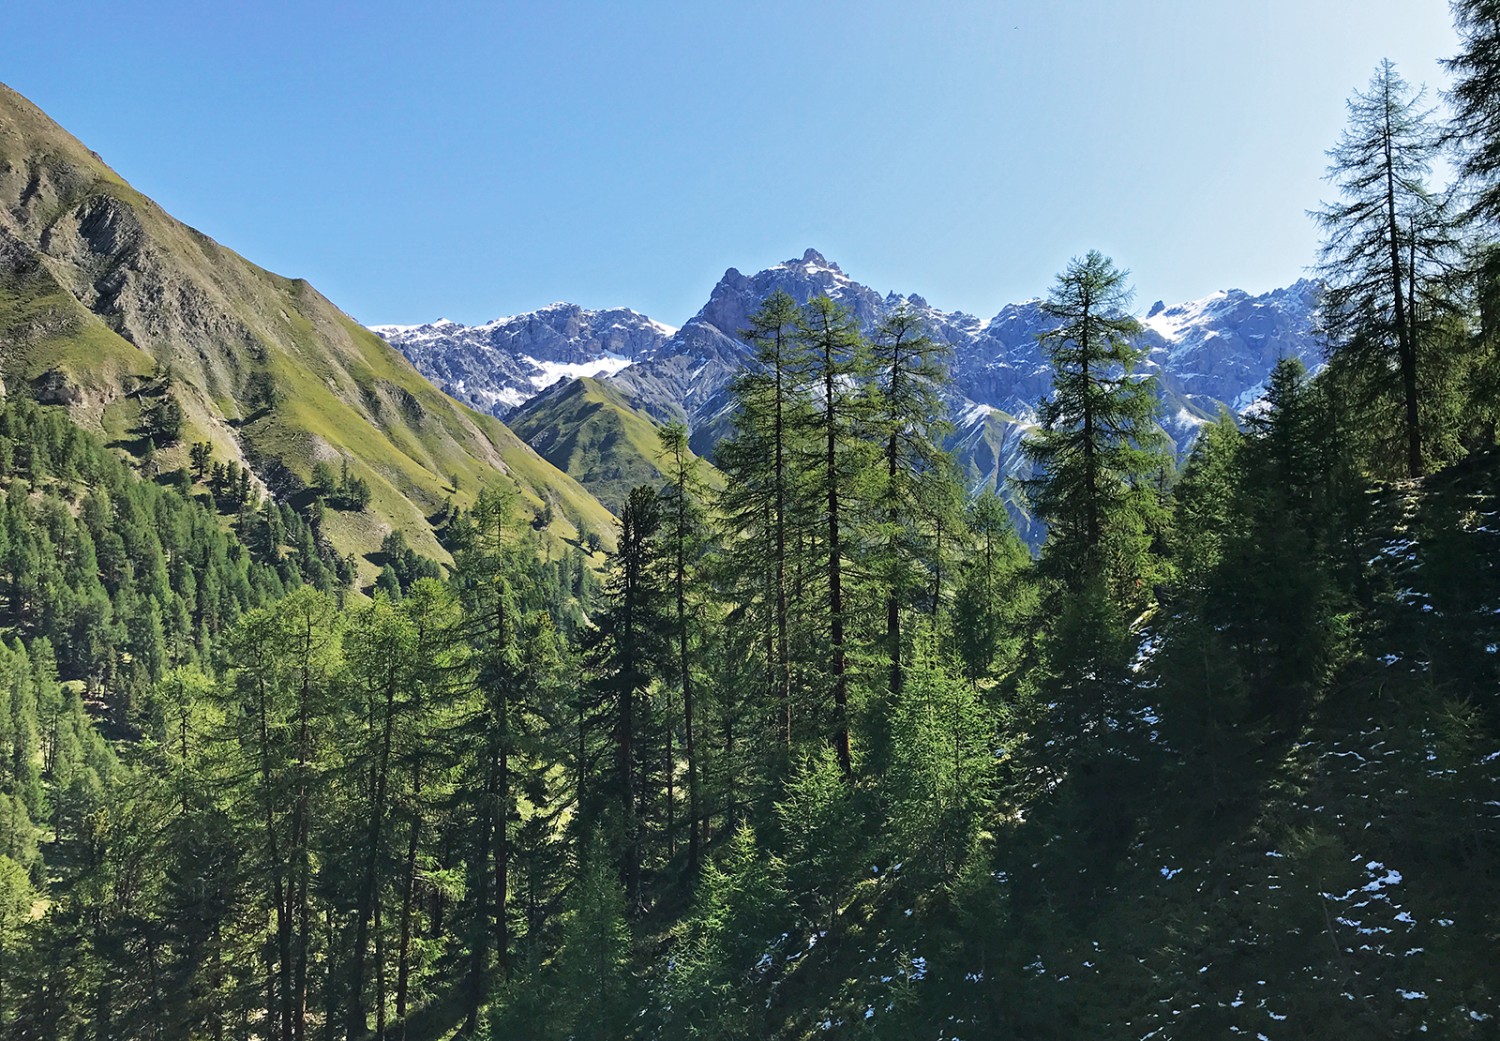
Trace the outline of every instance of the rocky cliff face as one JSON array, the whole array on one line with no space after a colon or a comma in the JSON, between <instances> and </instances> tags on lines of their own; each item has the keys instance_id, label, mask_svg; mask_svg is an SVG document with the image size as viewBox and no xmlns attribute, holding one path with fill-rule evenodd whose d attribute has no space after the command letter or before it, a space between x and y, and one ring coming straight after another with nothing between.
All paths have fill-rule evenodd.
<instances>
[{"instance_id":1,"label":"rocky cliff face","mask_svg":"<svg viewBox=\"0 0 1500 1041\"><path fill-rule=\"evenodd\" d=\"M921 312L933 337L952 346L956 407L983 404L1021 418L1031 414L1050 388L1050 369L1036 338L1051 327L1037 300L1008 305L990 319L934 308L920 295L881 294L857 282L814 249L751 276L732 268L720 279L703 308L677 331L629 310L590 312L565 304L471 328L444 321L416 327L375 327L441 386L503 414L557 379L562 365L591 369L565 375L604 375L639 406L662 418L682 416L696 429L718 416L727 382L750 355L739 335L763 300L773 292L784 291L800 303L823 294L846 306L867 331L903 303ZM1158 301L1143 320L1142 342L1150 350L1148 365L1162 379L1169 423L1182 434L1221 403L1242 409L1260 395L1263 381L1279 357L1290 355L1318 364L1313 328L1318 287L1305 280L1257 297L1235 289L1172 307Z\"/></svg>"},{"instance_id":2,"label":"rocky cliff face","mask_svg":"<svg viewBox=\"0 0 1500 1041\"><path fill-rule=\"evenodd\" d=\"M649 354L677 330L628 309L586 310L570 303L556 303L534 312L499 319L477 326L466 326L444 319L418 326L374 326L372 330L402 351L424 376L463 402L499 417L560 380L612 374Z\"/></svg>"}]
</instances>

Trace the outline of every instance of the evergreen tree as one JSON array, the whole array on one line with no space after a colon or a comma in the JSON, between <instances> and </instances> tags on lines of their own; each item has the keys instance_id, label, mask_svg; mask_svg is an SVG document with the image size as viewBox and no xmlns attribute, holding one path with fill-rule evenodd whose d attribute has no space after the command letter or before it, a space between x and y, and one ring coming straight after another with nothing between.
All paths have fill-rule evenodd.
<instances>
[{"instance_id":1,"label":"evergreen tree","mask_svg":"<svg viewBox=\"0 0 1500 1041\"><path fill-rule=\"evenodd\" d=\"M660 543L661 509L655 490L645 485L631 490L621 516L617 550L605 589L606 604L591 642L590 653L599 708L598 725L607 735L611 767L599 793L615 803L612 815L605 798L585 799L595 823L610 815L618 827L616 844L620 870L630 908L639 909L643 903L642 866L645 839L642 809L647 798L642 783L645 758L640 744L645 722L643 704L648 686L668 669L671 628L667 620L667 586Z\"/></svg>"},{"instance_id":2,"label":"evergreen tree","mask_svg":"<svg viewBox=\"0 0 1500 1041\"><path fill-rule=\"evenodd\" d=\"M1041 473L1023 484L1037 514L1049 525L1042 558L1045 568L1075 592L1098 581L1119 604L1140 603L1154 574L1148 553L1160 509L1153 479L1170 464L1155 420L1158 408L1154 378L1136 373L1145 351L1130 342L1141 327L1126 311L1132 296L1124 272L1095 250L1083 258L1073 260L1057 280L1042 310L1059 325L1039 338L1053 366L1053 396L1039 404L1041 431L1024 441L1024 452Z\"/></svg>"},{"instance_id":3,"label":"evergreen tree","mask_svg":"<svg viewBox=\"0 0 1500 1041\"><path fill-rule=\"evenodd\" d=\"M701 852L700 837L705 823L700 795L698 746L693 677L697 627L689 602L689 591L697 579L696 565L703 548L705 523L701 505L702 487L695 460L688 452L688 432L684 424L674 423L661 428L658 436L667 455L666 485L661 492L663 525L662 540L669 556L671 590L675 611L675 651L678 688L682 698L684 754L688 792L688 872L696 873Z\"/></svg>"},{"instance_id":4,"label":"evergreen tree","mask_svg":"<svg viewBox=\"0 0 1500 1041\"><path fill-rule=\"evenodd\" d=\"M629 927L625 917L626 894L607 854L605 843L597 837L586 847L568 898L557 968L562 1000L560 1017L569 1025L568 1037L583 1041L613 1041L630 1035L629 1023L633 1015Z\"/></svg>"},{"instance_id":5,"label":"evergreen tree","mask_svg":"<svg viewBox=\"0 0 1500 1041\"><path fill-rule=\"evenodd\" d=\"M1356 91L1348 103L1349 122L1337 146L1331 150L1328 177L1338 186L1342 199L1314 213L1324 233L1319 264L1326 286L1321 309L1322 332L1332 353L1376 383L1379 390L1401 404L1406 473L1416 477L1424 472L1422 346L1423 317L1447 304L1440 286L1452 267L1456 240L1453 222L1440 200L1425 183L1440 143L1421 91L1413 91L1387 59L1379 65L1366 91ZM1400 383L1391 387L1380 377L1391 372Z\"/></svg>"},{"instance_id":6,"label":"evergreen tree","mask_svg":"<svg viewBox=\"0 0 1500 1041\"><path fill-rule=\"evenodd\" d=\"M1495 229L1500 227L1500 105L1495 101L1500 95L1500 4L1494 0L1451 0L1451 7L1461 46L1460 52L1443 63L1454 79L1447 96L1453 112L1446 136L1455 147L1459 161L1459 171L1469 195L1471 216Z\"/></svg>"},{"instance_id":7,"label":"evergreen tree","mask_svg":"<svg viewBox=\"0 0 1500 1041\"><path fill-rule=\"evenodd\" d=\"M707 862L683 943L675 951L665 985L669 1022L684 1036L730 1041L767 1035L769 965L787 954L786 885L780 861L762 847L749 825L740 825L726 838L721 862ZM835 785L849 794L835 772Z\"/></svg>"},{"instance_id":8,"label":"evergreen tree","mask_svg":"<svg viewBox=\"0 0 1500 1041\"><path fill-rule=\"evenodd\" d=\"M974 684L1014 664L1019 656L1025 623L1035 607L1035 586L1029 575L1031 557L1025 545L1016 534L1003 501L989 488L969 503L967 521L972 544L955 595L950 638L963 676Z\"/></svg>"},{"instance_id":9,"label":"evergreen tree","mask_svg":"<svg viewBox=\"0 0 1500 1041\"><path fill-rule=\"evenodd\" d=\"M885 651L888 662L888 690L898 698L903 684L903 647L902 616L927 584L926 564L934 548L924 544L922 517L944 498L936 486L949 476L940 442L951 431L941 393L948 382L947 360L952 350L929 337L918 312L902 303L876 329L870 343L871 386L874 432L883 444L882 482L875 496L877 514L875 540L881 549L872 564L885 588Z\"/></svg>"},{"instance_id":10,"label":"evergreen tree","mask_svg":"<svg viewBox=\"0 0 1500 1041\"><path fill-rule=\"evenodd\" d=\"M464 795L474 819L474 840L470 861L470 899L473 915L466 941L469 949L465 984L466 1028L472 1036L489 989L490 953L493 949L502 978L511 972L510 870L513 845L512 821L519 771L518 741L523 723L526 691L521 646L524 549L516 535L514 490L504 486L485 490L473 510L456 559L456 575L466 611L477 674L477 698L467 729L468 748Z\"/></svg>"},{"instance_id":11,"label":"evergreen tree","mask_svg":"<svg viewBox=\"0 0 1500 1041\"><path fill-rule=\"evenodd\" d=\"M805 518L799 510L797 458L798 445L809 421L809 360L807 347L798 333L800 311L790 296L779 291L766 299L743 335L755 352L755 365L738 375L731 386L737 405L732 436L719 446L716 460L728 479L717 506L726 526L730 551L736 559L729 569L742 582L736 596L752 625L763 635L765 671L776 712L778 737L785 748L792 741L792 578L796 567L793 557Z\"/></svg>"},{"instance_id":12,"label":"evergreen tree","mask_svg":"<svg viewBox=\"0 0 1500 1041\"><path fill-rule=\"evenodd\" d=\"M36 898L28 873L22 866L7 856L0 854L0 1031L9 1031L20 996L16 991L17 963L24 941L24 933L32 919L33 904Z\"/></svg>"},{"instance_id":13,"label":"evergreen tree","mask_svg":"<svg viewBox=\"0 0 1500 1041\"><path fill-rule=\"evenodd\" d=\"M814 454L808 462L812 490L823 509L824 528L820 550L826 562L827 645L830 653L830 681L833 710L833 741L840 769L847 779L853 774L850 734L849 685L849 632L852 615L846 583L847 528L860 505L853 485L861 476L870 456L858 386L868 372L867 347L850 312L824 295L811 300L803 310L798 331L809 359L809 371L814 387L812 412L807 422Z\"/></svg>"},{"instance_id":14,"label":"evergreen tree","mask_svg":"<svg viewBox=\"0 0 1500 1041\"><path fill-rule=\"evenodd\" d=\"M162 398L146 410L144 418L144 432L148 439L148 447L173 445L180 439L184 424L183 410L173 394L169 390Z\"/></svg>"},{"instance_id":15,"label":"evergreen tree","mask_svg":"<svg viewBox=\"0 0 1500 1041\"><path fill-rule=\"evenodd\" d=\"M1226 626L1225 632L1241 641L1238 654L1258 700L1254 708L1288 726L1288 710L1303 708L1327 676L1343 647L1337 547L1345 532L1338 473L1342 465L1332 451L1329 404L1300 361L1285 358L1271 373L1264 410L1253 418L1243 453L1244 482L1236 498L1241 534L1226 547L1219 588L1222 599L1204 606L1203 615Z\"/></svg>"},{"instance_id":16,"label":"evergreen tree","mask_svg":"<svg viewBox=\"0 0 1500 1041\"><path fill-rule=\"evenodd\" d=\"M389 838L396 756L401 745L409 743L405 732L412 724L410 717L418 667L418 631L410 618L384 598L379 598L353 618L345 642L354 692L359 699L363 724L360 740L349 756L353 775L361 779L358 818L364 825L364 834L357 839L361 866L355 896L353 948L349 960L346 1036L353 1039L365 1036L369 1027L365 991L371 927L379 933L378 908L381 878L393 873L394 850ZM383 985L375 998L379 1032L383 1035L386 998Z\"/></svg>"},{"instance_id":17,"label":"evergreen tree","mask_svg":"<svg viewBox=\"0 0 1500 1041\"><path fill-rule=\"evenodd\" d=\"M265 991L267 1024L282 1041L304 1041L310 1013L316 921L313 899L315 883L314 831L326 810L326 770L330 742L335 732L336 681L341 639L341 616L333 600L305 586L271 608L249 613L231 637L230 644L239 667L226 684L225 714L233 733L239 764L234 774L246 779L248 789L239 805L248 843L266 889L260 895L272 917Z\"/></svg>"},{"instance_id":18,"label":"evergreen tree","mask_svg":"<svg viewBox=\"0 0 1500 1041\"><path fill-rule=\"evenodd\" d=\"M200 481L205 480L210 471L212 460L212 446L209 441L194 442L190 449L190 460L195 477Z\"/></svg>"},{"instance_id":19,"label":"evergreen tree","mask_svg":"<svg viewBox=\"0 0 1500 1041\"><path fill-rule=\"evenodd\" d=\"M996 723L972 686L949 675L946 669L929 655L916 663L911 682L904 690L892 718L893 758L887 780L894 837L900 845L892 854L897 862L932 866L935 877L947 881L965 863L979 836L981 813L992 798L997 764L993 746Z\"/></svg>"}]
</instances>

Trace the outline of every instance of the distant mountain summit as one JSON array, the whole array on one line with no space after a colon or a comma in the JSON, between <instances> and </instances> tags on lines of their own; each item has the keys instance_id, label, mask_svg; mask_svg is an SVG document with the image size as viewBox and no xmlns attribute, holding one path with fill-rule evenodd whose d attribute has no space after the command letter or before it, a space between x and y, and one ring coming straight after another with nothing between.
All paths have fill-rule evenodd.
<instances>
[{"instance_id":1,"label":"distant mountain summit","mask_svg":"<svg viewBox=\"0 0 1500 1041\"><path fill-rule=\"evenodd\" d=\"M444 319L417 326L373 326L372 330L402 351L425 377L461 401L499 416L560 380L613 374L653 349L677 330L627 308L588 310L562 301L526 314L499 318L479 326L467 326Z\"/></svg>"},{"instance_id":2,"label":"distant mountain summit","mask_svg":"<svg viewBox=\"0 0 1500 1041\"><path fill-rule=\"evenodd\" d=\"M732 267L720 278L703 307L678 330L624 308L593 313L565 304L471 328L444 321L417 327L374 327L442 388L499 416L524 417L537 393L563 376L598 376L632 406L661 422L681 418L691 427L693 449L706 457L727 430L732 406L728 385L752 355L740 335L765 298L780 290L801 303L824 294L847 308L867 332L902 304L920 311L932 337L953 347L950 407L956 430L951 444L971 485L1007 486L1007 479L1025 472L1019 444L1039 402L1050 392L1052 370L1037 337L1055 326L1038 299L1007 305L990 319L935 308L920 294L881 293L856 281L814 248L749 276ZM1306 279L1259 296L1232 288L1183 304L1154 303L1142 320L1147 368L1160 378L1164 428L1181 452L1222 406L1240 412L1263 394L1265 381L1279 357L1296 356L1316 368L1321 358L1313 328L1319 287Z\"/></svg>"},{"instance_id":3,"label":"distant mountain summit","mask_svg":"<svg viewBox=\"0 0 1500 1041\"><path fill-rule=\"evenodd\" d=\"M1321 353L1314 326L1320 291L1317 283L1304 278L1287 287L1256 296L1236 289L1219 292L1193 302L1169 307L1156 303L1143 321L1153 344L1153 360L1196 393L1225 403L1239 412L1260 396L1266 376L1281 357L1296 356L1313 368L1321 364Z\"/></svg>"},{"instance_id":4,"label":"distant mountain summit","mask_svg":"<svg viewBox=\"0 0 1500 1041\"><path fill-rule=\"evenodd\" d=\"M779 290L801 303L823 294L844 305L867 331L898 305L912 306L922 314L933 337L954 347L955 392L965 399L1019 415L1031 412L1050 387L1050 369L1035 337L1051 327L1039 299L1008 305L988 321L960 311L942 311L917 294L880 293L854 280L816 249L749 276L732 267L723 274L701 309L678 330L625 307L591 312L566 302L472 327L444 320L417 326L372 326L442 389L501 417L563 377L605 376L651 413L683 416L695 427L749 354L740 334L765 298ZM1259 296L1232 288L1192 302L1170 305L1158 300L1142 320L1151 364L1176 393L1212 412L1219 402L1242 409L1259 396L1262 383L1280 356L1298 356L1314 366L1319 361L1313 329L1318 285L1305 279Z\"/></svg>"}]
</instances>

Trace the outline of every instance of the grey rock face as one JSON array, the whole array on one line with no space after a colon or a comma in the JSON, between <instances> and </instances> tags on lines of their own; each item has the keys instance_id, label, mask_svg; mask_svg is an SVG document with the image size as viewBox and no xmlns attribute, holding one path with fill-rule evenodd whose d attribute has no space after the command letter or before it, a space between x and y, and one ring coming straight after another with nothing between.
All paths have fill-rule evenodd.
<instances>
[{"instance_id":1,"label":"grey rock face","mask_svg":"<svg viewBox=\"0 0 1500 1041\"><path fill-rule=\"evenodd\" d=\"M466 326L443 319L419 326L376 326L372 329L404 353L432 383L471 406L501 417L554 382L586 375L602 375L615 372L644 356L675 331L630 309L587 310L569 303L557 303L530 313L498 319L480 326Z\"/></svg>"},{"instance_id":2,"label":"grey rock face","mask_svg":"<svg viewBox=\"0 0 1500 1041\"><path fill-rule=\"evenodd\" d=\"M694 445L705 449L724 426L725 388L735 372L750 358L739 334L766 296L780 289L800 303L824 293L848 308L867 331L902 303L921 312L932 337L953 347L954 407L959 413L976 404L998 409L1024 422L1050 390L1051 369L1036 337L1054 327L1037 300L1009 305L988 321L964 313L938 310L919 295L878 294L853 280L814 249L749 277L731 268L717 284L704 308L671 337L610 379L648 411L663 418L683 417L694 430ZM1185 305L1154 305L1143 324L1142 343L1149 351L1146 367L1157 374L1164 392L1164 425L1181 448L1191 443L1196 427L1215 413L1220 403L1241 410L1261 395L1265 379L1279 357L1296 355L1315 368L1319 357L1312 329L1318 294L1317 284L1304 280L1258 297L1233 289Z\"/></svg>"}]
</instances>

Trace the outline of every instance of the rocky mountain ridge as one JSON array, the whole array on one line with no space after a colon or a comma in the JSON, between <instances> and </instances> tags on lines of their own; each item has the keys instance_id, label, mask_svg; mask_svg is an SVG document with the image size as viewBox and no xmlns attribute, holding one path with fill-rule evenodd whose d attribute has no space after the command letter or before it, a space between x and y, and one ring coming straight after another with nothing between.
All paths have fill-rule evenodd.
<instances>
[{"instance_id":1,"label":"rocky mountain ridge","mask_svg":"<svg viewBox=\"0 0 1500 1041\"><path fill-rule=\"evenodd\" d=\"M417 326L372 326L372 330L402 351L425 377L461 401L499 417L560 380L613 374L652 351L677 330L627 308L589 310L560 301L533 312L500 318L474 327L443 319Z\"/></svg>"},{"instance_id":2,"label":"rocky mountain ridge","mask_svg":"<svg viewBox=\"0 0 1500 1041\"><path fill-rule=\"evenodd\" d=\"M1022 418L1047 394L1051 372L1035 338L1051 326L1037 299L1005 306L991 319L935 308L918 294L879 293L855 280L815 249L749 276L728 268L701 310L677 330L624 307L594 312L565 303L471 327L443 320L422 326L373 326L441 387L502 417L563 376L603 376L651 413L682 416L695 428L714 414L710 407L749 354L739 336L759 303L774 291L785 291L800 303L823 294L846 306L866 330L903 303L921 312L933 337L952 346L956 404L983 404ZM1258 296L1234 288L1174 306L1157 300L1142 319L1142 341L1150 352L1148 366L1161 377L1169 404L1189 404L1193 420L1212 413L1219 402L1241 410L1258 397L1264 379L1279 357L1294 355L1314 366L1319 362L1314 323L1318 293L1316 283L1305 279ZM1185 430L1190 418L1177 418L1173 409L1167 420Z\"/></svg>"},{"instance_id":3,"label":"rocky mountain ridge","mask_svg":"<svg viewBox=\"0 0 1500 1041\"><path fill-rule=\"evenodd\" d=\"M554 380L559 364L577 367L570 375L599 377L639 410L662 422L681 418L691 427L693 450L707 457L728 426L730 380L751 356L739 334L766 296L783 290L800 303L824 294L848 308L867 332L898 305L918 309L933 337L953 347L950 403L955 432L950 443L972 488L988 483L1001 487L1025 470L1018 443L1038 404L1050 390L1051 369L1036 337L1053 326L1037 299L1005 306L990 319L934 307L919 294L880 293L853 279L815 249L751 275L727 269L698 313L676 330L627 309L592 312L564 304L474 327L442 322L419 327L376 327L442 388L499 416L525 416L537 391ZM1153 303L1142 320L1141 344L1148 349L1146 368L1158 376L1163 399L1163 426L1180 451L1190 445L1198 428L1223 406L1241 412L1262 395L1264 382L1279 357L1296 356L1315 368L1321 361L1315 330L1318 286L1306 279L1261 295L1230 289L1182 304Z\"/></svg>"}]
</instances>

